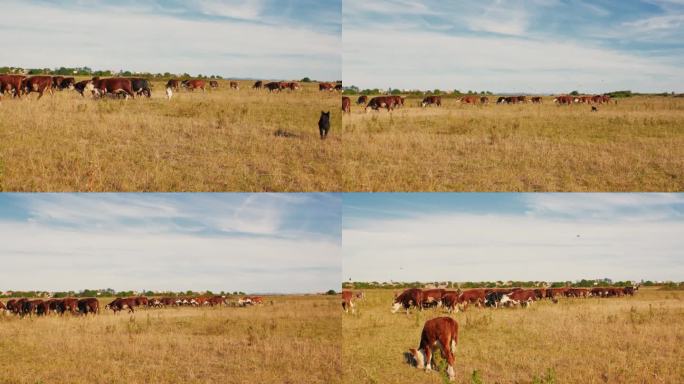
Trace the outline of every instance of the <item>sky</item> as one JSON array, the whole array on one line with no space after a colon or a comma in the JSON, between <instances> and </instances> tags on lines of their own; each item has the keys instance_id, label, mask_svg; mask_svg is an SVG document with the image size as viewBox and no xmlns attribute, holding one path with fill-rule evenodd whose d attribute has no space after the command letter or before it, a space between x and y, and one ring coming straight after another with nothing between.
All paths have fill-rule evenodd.
<instances>
[{"instance_id":1,"label":"sky","mask_svg":"<svg viewBox=\"0 0 684 384\"><path fill-rule=\"evenodd\" d=\"M355 85L362 88L435 89L445 90L542 93L565 93L575 90L587 93L627 90L642 92L684 91L684 72L681 65L684 61L684 0L518 0L467 0L453 1L429 0L343 0L343 80L346 86Z\"/></svg>"},{"instance_id":2,"label":"sky","mask_svg":"<svg viewBox=\"0 0 684 384\"><path fill-rule=\"evenodd\" d=\"M502 193L383 193L379 194L343 194L342 240L343 281L413 282L414 281L571 281L583 279L610 278L614 280L661 280L684 281L684 194L666 194Z\"/></svg>"},{"instance_id":3,"label":"sky","mask_svg":"<svg viewBox=\"0 0 684 384\"><path fill-rule=\"evenodd\" d=\"M255 293L305 293L322 292L339 287L341 268L340 248L341 198L338 194L236 194L10 194L2 193L0 197L0 290L39 290L58 291L109 288L117 290L185 290L240 291Z\"/></svg>"},{"instance_id":4,"label":"sky","mask_svg":"<svg viewBox=\"0 0 684 384\"><path fill-rule=\"evenodd\" d=\"M337 80L341 78L341 0L152 0L148 1L120 0L3 0L2 11L6 16L0 26L5 54L0 65L28 68L87 67L97 70L127 70L145 72L162 72L214 75L237 78L284 79L300 79L307 76L318 80Z\"/></svg>"}]
</instances>

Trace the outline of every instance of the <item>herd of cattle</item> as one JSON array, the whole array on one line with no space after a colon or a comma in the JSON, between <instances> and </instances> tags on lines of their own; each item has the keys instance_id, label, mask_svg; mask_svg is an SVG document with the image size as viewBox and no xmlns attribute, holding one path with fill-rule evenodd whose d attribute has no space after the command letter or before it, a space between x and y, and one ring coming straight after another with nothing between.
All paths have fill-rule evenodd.
<instances>
[{"instance_id":1,"label":"herd of cattle","mask_svg":"<svg viewBox=\"0 0 684 384\"><path fill-rule=\"evenodd\" d=\"M74 77L52 76L0 75L0 101L5 94L17 99L36 92L39 100L46 92L51 94L55 91L74 90L84 97L86 92L90 92L94 98L105 97L115 97L134 98L138 96L151 97L151 83L145 78L132 78L116 77L102 79L98 77L77 82ZM189 91L200 90L204 91L208 88L219 88L219 82L215 80L206 81L201 79L190 79L186 80L170 79L165 86L167 99L171 99L174 91L185 89ZM285 90L295 91L301 89L301 85L297 82L265 82L260 80L254 83L252 89L265 89L271 92L279 92ZM320 83L318 88L322 91L335 90L342 90L342 83ZM230 80L228 84L230 89L239 90L239 82Z\"/></svg>"},{"instance_id":2,"label":"herd of cattle","mask_svg":"<svg viewBox=\"0 0 684 384\"><path fill-rule=\"evenodd\" d=\"M217 306L226 305L244 307L254 305L263 304L263 296L243 296L236 301L230 301L223 296L199 297L173 297L151 298L143 296L118 298L105 305L104 310L111 310L115 313L126 310L130 313L134 313L136 308L150 308L179 307L183 306L194 307ZM94 315L100 312L100 301L95 298L86 298L80 299L72 298L50 299L46 300L21 298L22 299L10 299L4 304L0 300L0 313L7 312L21 317L30 316L46 316L52 314L62 315L66 313L73 314L87 315L91 313Z\"/></svg>"},{"instance_id":3,"label":"herd of cattle","mask_svg":"<svg viewBox=\"0 0 684 384\"><path fill-rule=\"evenodd\" d=\"M405 97L395 95L381 96L377 96L370 99L365 94L357 98L356 105L365 105L366 113L370 109L378 111L383 108L391 111L397 108L402 108L405 104ZM581 104L601 104L610 102L610 96L606 95L580 96L571 96L566 95L554 97L553 102L558 105ZM496 104L523 104L527 103L538 104L542 104L543 100L541 96L534 96L529 98L526 96L501 96L496 100ZM455 100L459 103L476 105L479 104L485 105L490 103L489 98L485 96L465 96ZM442 106L442 96L428 96L423 98L420 104L422 107L433 106ZM351 98L344 96L342 98L342 111L346 113L351 113Z\"/></svg>"},{"instance_id":4,"label":"herd of cattle","mask_svg":"<svg viewBox=\"0 0 684 384\"><path fill-rule=\"evenodd\" d=\"M559 288L535 288L531 289L517 288L481 288L451 291L444 289L427 289L411 288L395 294L391 313L395 313L403 307L408 315L410 308L414 307L420 310L432 307L445 307L449 312L461 310L465 311L468 305L497 308L509 306L518 306L526 307L539 300L548 299L555 303L562 297L577 298L600 297L598 298L619 297L627 295L633 296L639 289L639 285L623 287L604 287L582 288L565 287ZM433 364L433 350L439 349L447 362L447 376L451 382L455 379L454 365L455 361L454 354L458 338L458 324L456 320L446 315L428 320L424 323L418 348L410 348L406 356L410 364L420 369L431 371ZM342 307L346 313L350 308L353 314L355 307L354 300L364 298L363 292L356 292L345 290L342 294Z\"/></svg>"}]
</instances>

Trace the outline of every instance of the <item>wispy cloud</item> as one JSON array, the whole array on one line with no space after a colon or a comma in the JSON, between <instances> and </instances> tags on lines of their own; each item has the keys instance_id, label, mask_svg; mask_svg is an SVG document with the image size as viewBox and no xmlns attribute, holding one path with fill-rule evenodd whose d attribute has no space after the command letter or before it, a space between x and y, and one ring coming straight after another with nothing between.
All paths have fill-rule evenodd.
<instances>
[{"instance_id":1,"label":"wispy cloud","mask_svg":"<svg viewBox=\"0 0 684 384\"><path fill-rule=\"evenodd\" d=\"M83 289L89 287L111 287L117 289L164 289L175 290L198 289L263 292L306 292L326 290L335 286L339 280L341 262L339 257L341 201L337 197L317 194L44 194L13 194L0 196L0 261L3 265L3 289ZM311 269L320 271L311 277Z\"/></svg>"},{"instance_id":2,"label":"wispy cloud","mask_svg":"<svg viewBox=\"0 0 684 384\"><path fill-rule=\"evenodd\" d=\"M16 15L2 24L0 30L14 37L5 43L5 48L14 52L3 65L31 67L88 66L95 68L200 74L217 74L229 77L245 77L299 79L305 76L321 79L337 79L341 77L341 11L340 0L331 0L315 4L300 5L296 2L255 0L245 2L196 0L188 2L172 1L134 2L128 1L113 3L100 1L84 3L75 1L48 2L42 1L11 1L3 2L3 13ZM298 17L298 13L305 14L306 18Z\"/></svg>"},{"instance_id":3,"label":"wispy cloud","mask_svg":"<svg viewBox=\"0 0 684 384\"><path fill-rule=\"evenodd\" d=\"M684 8L675 2L629 2L611 3L543 1L525 2L481 1L447 3L426 0L419 2L422 8L407 12L400 4L385 0L382 7L369 8L359 0L345 0L343 15L345 29L343 38L344 82L366 88L472 89L505 92L559 93L577 89L586 92L602 92L620 89L649 92L684 91L684 78L677 64L684 59L684 30L681 25ZM392 36L392 39L379 39L378 36Z\"/></svg>"},{"instance_id":4,"label":"wispy cloud","mask_svg":"<svg viewBox=\"0 0 684 384\"><path fill-rule=\"evenodd\" d=\"M456 281L526 279L535 280L557 280L610 277L620 279L666 279L681 280L684 273L681 250L684 245L681 235L684 230L684 203L679 195L621 194L534 194L480 195L480 202L455 195L443 198L435 209L414 209L412 216L389 217L385 215L358 215L345 209L343 229L343 279L374 281L422 281L451 280ZM397 195L397 199L420 203L427 198L419 195ZM355 205L377 205L372 195L365 204L357 196ZM499 212L503 203L520 206L517 210L509 209ZM468 212L468 206L475 203L479 206L478 212Z\"/></svg>"}]
</instances>

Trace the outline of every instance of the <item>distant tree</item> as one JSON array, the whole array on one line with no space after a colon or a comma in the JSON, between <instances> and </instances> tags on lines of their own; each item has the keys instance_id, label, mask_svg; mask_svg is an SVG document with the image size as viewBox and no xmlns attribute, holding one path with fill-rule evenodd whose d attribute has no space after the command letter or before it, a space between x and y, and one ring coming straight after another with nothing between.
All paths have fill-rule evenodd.
<instances>
[{"instance_id":1,"label":"distant tree","mask_svg":"<svg viewBox=\"0 0 684 384\"><path fill-rule=\"evenodd\" d=\"M389 93L392 95L399 95L403 92L402 91L398 89L394 89Z\"/></svg>"},{"instance_id":2,"label":"distant tree","mask_svg":"<svg viewBox=\"0 0 684 384\"><path fill-rule=\"evenodd\" d=\"M326 294L327 295L336 295L336 291L333 289L331 289L327 291Z\"/></svg>"},{"instance_id":3,"label":"distant tree","mask_svg":"<svg viewBox=\"0 0 684 384\"><path fill-rule=\"evenodd\" d=\"M574 91L570 92L570 95L575 96L579 95L579 92L576 90L572 90Z\"/></svg>"},{"instance_id":4,"label":"distant tree","mask_svg":"<svg viewBox=\"0 0 684 384\"><path fill-rule=\"evenodd\" d=\"M301 82L306 83L310 83L311 81L312 80L308 77L303 77L305 78L301 79Z\"/></svg>"}]
</instances>

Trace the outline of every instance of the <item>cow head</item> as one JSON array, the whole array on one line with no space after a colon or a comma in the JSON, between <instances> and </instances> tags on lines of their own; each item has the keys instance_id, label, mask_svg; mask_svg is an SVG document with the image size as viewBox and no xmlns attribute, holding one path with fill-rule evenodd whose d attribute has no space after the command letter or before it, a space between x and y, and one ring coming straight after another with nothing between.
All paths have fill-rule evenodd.
<instances>
[{"instance_id":1,"label":"cow head","mask_svg":"<svg viewBox=\"0 0 684 384\"><path fill-rule=\"evenodd\" d=\"M407 358L408 363L417 368L421 369L425 368L426 364L426 358L425 353L423 349L419 349L411 348L408 353Z\"/></svg>"},{"instance_id":2,"label":"cow head","mask_svg":"<svg viewBox=\"0 0 684 384\"><path fill-rule=\"evenodd\" d=\"M399 309L401 309L403 305L402 303L395 300L392 307L392 313L396 313Z\"/></svg>"}]
</instances>

